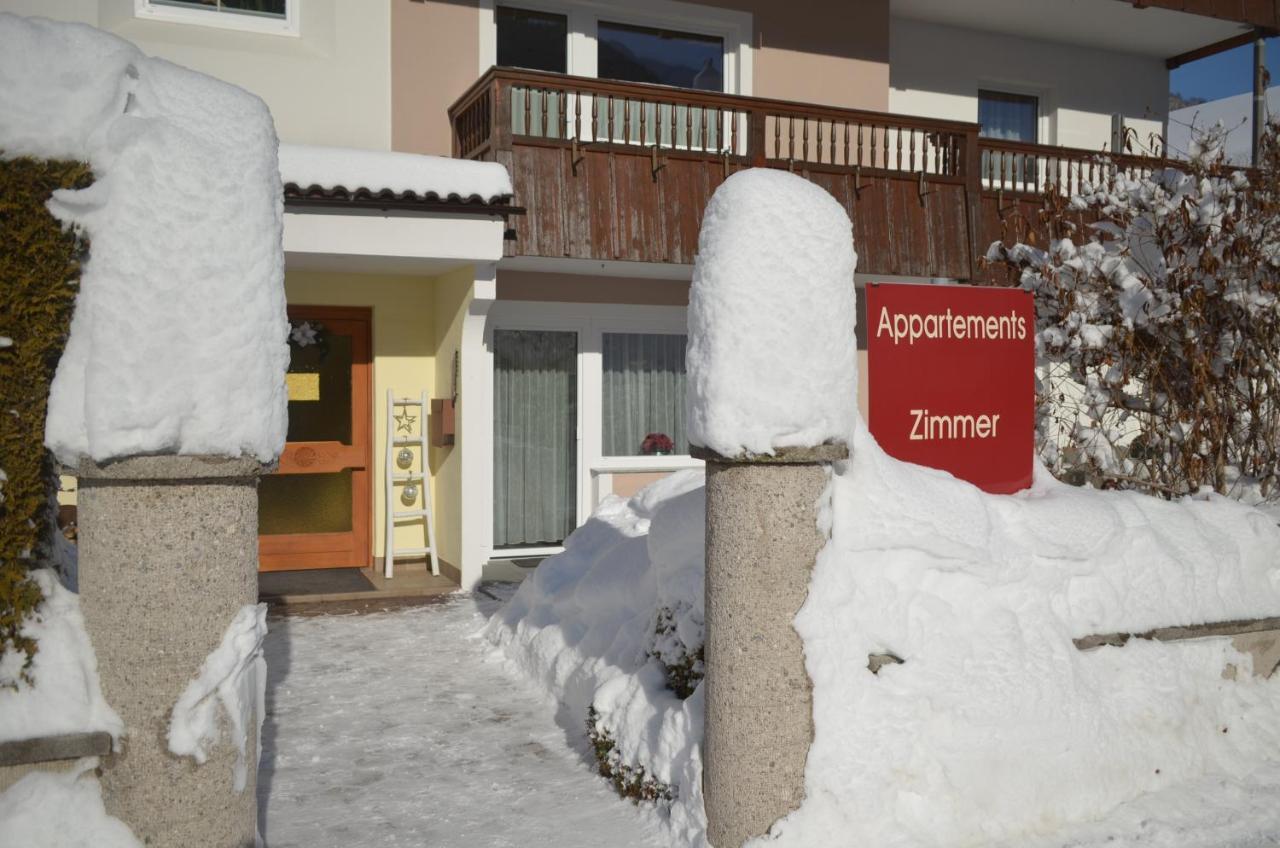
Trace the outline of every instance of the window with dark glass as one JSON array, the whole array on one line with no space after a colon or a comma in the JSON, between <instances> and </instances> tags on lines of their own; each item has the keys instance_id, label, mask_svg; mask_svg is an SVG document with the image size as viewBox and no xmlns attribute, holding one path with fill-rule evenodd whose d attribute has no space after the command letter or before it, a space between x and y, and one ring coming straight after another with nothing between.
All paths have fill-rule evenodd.
<instances>
[{"instance_id":1,"label":"window with dark glass","mask_svg":"<svg viewBox=\"0 0 1280 848\"><path fill-rule=\"evenodd\" d=\"M497 28L497 65L561 73L567 72L567 48L568 18L563 15L503 6L499 6L495 9Z\"/></svg>"},{"instance_id":2,"label":"window with dark glass","mask_svg":"<svg viewBox=\"0 0 1280 848\"><path fill-rule=\"evenodd\" d=\"M279 18L286 18L286 0L151 0L152 5L199 9L203 10Z\"/></svg>"},{"instance_id":3,"label":"window with dark glass","mask_svg":"<svg viewBox=\"0 0 1280 848\"><path fill-rule=\"evenodd\" d=\"M1038 142L1038 97L985 90L979 90L979 111L980 135L987 138L1018 142L1033 143ZM1028 189L1039 185L1040 175L1036 157L1017 152L984 150L982 154L982 174L990 183L1004 187Z\"/></svg>"},{"instance_id":4,"label":"window with dark glass","mask_svg":"<svg viewBox=\"0 0 1280 848\"><path fill-rule=\"evenodd\" d=\"M1038 108L1038 97L985 90L979 90L979 113L978 120L981 125L981 135L985 137L1032 143L1037 142Z\"/></svg>"},{"instance_id":5,"label":"window with dark glass","mask_svg":"<svg viewBox=\"0 0 1280 848\"><path fill-rule=\"evenodd\" d=\"M652 83L713 91L723 91L724 45L723 38L601 21L598 25L597 75L602 78L645 83Z\"/></svg>"}]
</instances>

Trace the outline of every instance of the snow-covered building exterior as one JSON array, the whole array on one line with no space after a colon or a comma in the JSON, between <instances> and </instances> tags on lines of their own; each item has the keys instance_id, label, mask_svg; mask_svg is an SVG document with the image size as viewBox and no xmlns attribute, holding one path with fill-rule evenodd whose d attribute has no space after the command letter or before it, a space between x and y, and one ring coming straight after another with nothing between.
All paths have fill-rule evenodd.
<instances>
[{"instance_id":1,"label":"snow-covered building exterior","mask_svg":"<svg viewBox=\"0 0 1280 848\"><path fill-rule=\"evenodd\" d=\"M332 420L296 424L277 480L264 486L264 567L370 566L383 554L385 393L431 396L456 413L453 443L432 446L430 460L442 568L459 584L472 585L489 559L548 554L610 493L625 495L678 468L693 467L684 431L684 346L689 285L703 207L726 175L751 165L791 169L829 189L851 215L859 258L857 280L973 279L985 273L978 262L1007 219L1036 206L1046 185L1080 178L1094 153L1111 146L1117 121L1144 140L1167 122L1168 60L1279 23L1274 4L1107 0L704 0L369 0L65 0L0 0L0 9L83 21L125 36L146 51L231 81L263 97L286 144L339 146L496 162L510 172L510 196L490 190L493 171L473 171L475 190L447 193L421 183L407 199L393 160L368 166L366 185L340 185L335 178L286 188L286 289L293 320L331 333L326 355L343 357L350 379L340 394L299 376L295 391L340 398L339 438L315 438ZM360 451L315 449L363 433ZM340 454L339 468L313 464Z\"/></svg>"}]
</instances>

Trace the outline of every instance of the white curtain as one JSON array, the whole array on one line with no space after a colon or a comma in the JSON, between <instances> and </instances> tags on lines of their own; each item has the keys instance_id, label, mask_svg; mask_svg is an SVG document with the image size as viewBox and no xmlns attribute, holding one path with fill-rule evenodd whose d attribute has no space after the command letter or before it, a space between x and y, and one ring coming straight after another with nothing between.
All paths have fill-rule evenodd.
<instances>
[{"instance_id":1,"label":"white curtain","mask_svg":"<svg viewBox=\"0 0 1280 848\"><path fill-rule=\"evenodd\" d=\"M495 330L494 335L495 382L494 395L494 546L499 547L560 543L576 526L577 335L572 332Z\"/></svg>"},{"instance_id":2,"label":"white curtain","mask_svg":"<svg viewBox=\"0 0 1280 848\"><path fill-rule=\"evenodd\" d=\"M648 433L663 433L672 439L675 454L688 454L685 419L686 368L685 361L687 337L683 335L605 333L603 341L603 434L604 453L608 456L633 456L642 454L641 446Z\"/></svg>"}]
</instances>

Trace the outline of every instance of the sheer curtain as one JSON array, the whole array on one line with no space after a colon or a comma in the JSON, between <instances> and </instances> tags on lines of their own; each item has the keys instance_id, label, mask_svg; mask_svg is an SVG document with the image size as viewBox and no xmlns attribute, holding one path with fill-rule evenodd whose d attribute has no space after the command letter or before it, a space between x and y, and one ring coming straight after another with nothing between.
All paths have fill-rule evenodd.
<instances>
[{"instance_id":1,"label":"sheer curtain","mask_svg":"<svg viewBox=\"0 0 1280 848\"><path fill-rule=\"evenodd\" d=\"M641 454L641 444L648 433L664 433L672 439L675 454L687 454L689 450L685 424L686 375L685 360L687 336L672 334L647 334L605 333L603 341L603 442L605 456L632 456Z\"/></svg>"},{"instance_id":2,"label":"sheer curtain","mask_svg":"<svg viewBox=\"0 0 1280 848\"><path fill-rule=\"evenodd\" d=\"M494 335L495 384L494 389L494 546L499 547L559 543L576 527L577 334L572 332L495 330Z\"/></svg>"}]
</instances>

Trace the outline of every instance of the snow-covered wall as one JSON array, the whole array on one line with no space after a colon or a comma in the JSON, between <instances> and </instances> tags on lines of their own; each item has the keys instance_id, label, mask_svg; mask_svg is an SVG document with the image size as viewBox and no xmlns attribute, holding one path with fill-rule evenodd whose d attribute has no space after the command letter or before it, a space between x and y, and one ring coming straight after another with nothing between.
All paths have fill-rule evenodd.
<instances>
[{"instance_id":1,"label":"snow-covered wall","mask_svg":"<svg viewBox=\"0 0 1280 848\"><path fill-rule=\"evenodd\" d=\"M1153 846L1217 848L1280 832L1273 798L1280 789L1280 678L1250 678L1251 660L1224 638L1165 643L1141 641L1081 653L1071 640L1095 633L1140 632L1154 627L1273 616L1280 611L1280 529L1261 512L1211 494L1172 502L1137 494L1069 487L1040 472L1032 489L1015 495L989 495L945 473L897 461L884 454L859 421L849 459L835 468L826 515L832 539L815 566L807 603L796 619L814 689L815 737L806 768L806 801L760 845L789 846ZM593 704L627 764L674 786L675 801L665 810L673 845L704 846L700 759L702 691L681 702L665 688L655 649L655 612L676 596L693 602L680 616L682 651L689 652L702 632L702 499L696 476L661 481L626 502L612 498L566 542L566 553L546 560L491 625L489 635L513 662L562 702L566 731L579 735L586 704ZM870 671L868 655L888 653L905 661ZM1246 672L1233 681L1223 679L1229 663Z\"/></svg>"},{"instance_id":2,"label":"snow-covered wall","mask_svg":"<svg viewBox=\"0 0 1280 848\"><path fill-rule=\"evenodd\" d=\"M45 441L68 466L85 454L97 460L153 452L252 456L269 462L282 450L286 426L284 374L288 361L283 272L281 187L272 119L262 101L238 88L141 53L129 43L91 27L0 14L0 149L5 157L30 156L88 161L95 173L95 184L81 191L57 191L48 208L65 223L85 229L92 245L83 269L70 336L51 390Z\"/></svg>"}]
</instances>

